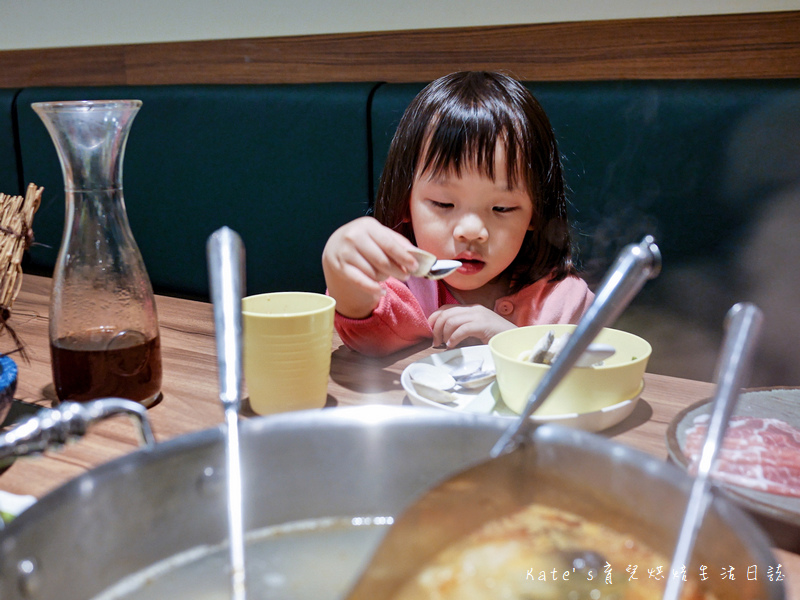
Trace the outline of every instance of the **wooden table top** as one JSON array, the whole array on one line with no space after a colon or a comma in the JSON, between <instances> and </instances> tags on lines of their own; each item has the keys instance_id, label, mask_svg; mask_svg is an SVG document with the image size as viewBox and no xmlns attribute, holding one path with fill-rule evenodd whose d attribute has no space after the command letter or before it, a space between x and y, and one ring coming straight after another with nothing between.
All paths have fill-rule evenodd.
<instances>
[{"instance_id":1,"label":"wooden table top","mask_svg":"<svg viewBox=\"0 0 800 600\"><path fill-rule=\"evenodd\" d=\"M163 400L147 411L156 437L160 441L218 425L223 422L223 411L219 400L212 309L209 303L157 296L163 359ZM85 437L62 450L42 456L19 459L0 477L0 489L14 493L41 496L89 469L136 449L138 442L134 426L128 418L116 417L93 426ZM335 335L327 406L409 403L400 382L401 372L407 365L436 351L428 346L419 346L386 358L368 358L346 349ZM713 395L714 387L711 383L694 381L647 373L645 377L645 387L635 412L622 423L602 433L613 439L661 458L667 458L666 430L671 420L685 407ZM52 381L48 336L50 278L25 275L21 291L12 309L10 324L26 346L29 363L17 358L19 377L16 399L51 407L55 398ZM777 549L776 553L786 572L790 599L800 600L800 589L795 590L794 581L800 583L800 555ZM0 335L0 351L6 352L14 348L10 335Z\"/></svg>"}]
</instances>

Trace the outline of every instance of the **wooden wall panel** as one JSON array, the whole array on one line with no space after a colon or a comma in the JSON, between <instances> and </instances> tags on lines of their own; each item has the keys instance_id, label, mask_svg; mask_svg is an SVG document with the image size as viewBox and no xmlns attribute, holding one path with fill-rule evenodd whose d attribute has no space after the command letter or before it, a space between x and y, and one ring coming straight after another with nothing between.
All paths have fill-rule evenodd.
<instances>
[{"instance_id":1,"label":"wooden wall panel","mask_svg":"<svg viewBox=\"0 0 800 600\"><path fill-rule=\"evenodd\" d=\"M101 85L124 84L126 79L125 56L126 47L120 46L106 46L104 47L85 47L8 51L0 52L0 87L18 87L48 85L58 86L81 85Z\"/></svg>"},{"instance_id":2,"label":"wooden wall panel","mask_svg":"<svg viewBox=\"0 0 800 600\"><path fill-rule=\"evenodd\" d=\"M617 20L467 28L164 43L57 49L0 51L0 86L207 83L295 83L336 81L425 81L458 69L504 69L524 80L654 79L697 78L800 78L800 11L671 18Z\"/></svg>"}]
</instances>

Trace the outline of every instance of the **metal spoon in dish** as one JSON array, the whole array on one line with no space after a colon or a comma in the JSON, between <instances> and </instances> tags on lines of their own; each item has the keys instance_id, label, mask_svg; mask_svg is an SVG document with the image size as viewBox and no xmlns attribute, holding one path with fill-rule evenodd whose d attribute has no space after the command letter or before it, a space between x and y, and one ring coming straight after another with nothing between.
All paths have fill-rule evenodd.
<instances>
[{"instance_id":1,"label":"metal spoon in dish","mask_svg":"<svg viewBox=\"0 0 800 600\"><path fill-rule=\"evenodd\" d=\"M243 511L243 500L238 420L242 389L242 323L241 308L244 280L244 251L242 242L238 234L226 226L212 233L207 242L207 258L215 324L220 393L220 399L224 408L228 505L228 525L230 556L232 600L246 600Z\"/></svg>"},{"instance_id":2,"label":"metal spoon in dish","mask_svg":"<svg viewBox=\"0 0 800 600\"><path fill-rule=\"evenodd\" d=\"M614 347L608 344L598 343L591 343L577 360L573 366L577 368L587 368L595 366L614 355L616 351ZM523 352L519 357L519 360L536 363L545 364L552 364L555 360L558 354L563 348L554 348L555 344L541 350L536 348L532 350ZM564 340L564 346L568 337L566 334L557 340Z\"/></svg>"},{"instance_id":3,"label":"metal spoon in dish","mask_svg":"<svg viewBox=\"0 0 800 600\"><path fill-rule=\"evenodd\" d=\"M763 317L761 311L754 305L740 302L730 309L726 318L726 333L717 368L717 387L712 406L707 434L701 450L696 476L691 489L687 507L678 537L672 560L671 572L678 572L687 566L692 554L693 547L709 502L708 496L710 485L709 477L718 451L722 444L727 426L744 382L749 374L750 367ZM683 584L682 577L669 577L662 600L678 600Z\"/></svg>"}]
</instances>

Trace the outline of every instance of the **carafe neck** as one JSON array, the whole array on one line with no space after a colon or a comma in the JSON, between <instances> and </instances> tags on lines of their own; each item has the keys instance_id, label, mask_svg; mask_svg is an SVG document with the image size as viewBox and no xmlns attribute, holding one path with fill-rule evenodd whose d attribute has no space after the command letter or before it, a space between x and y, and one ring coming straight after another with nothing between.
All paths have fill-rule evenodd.
<instances>
[{"instance_id":1,"label":"carafe neck","mask_svg":"<svg viewBox=\"0 0 800 600\"><path fill-rule=\"evenodd\" d=\"M122 190L122 168L126 143L132 122L141 105L139 100L117 100L113 101L91 101L34 103L33 107L44 123L56 146L64 177L65 191L110 190Z\"/></svg>"}]
</instances>

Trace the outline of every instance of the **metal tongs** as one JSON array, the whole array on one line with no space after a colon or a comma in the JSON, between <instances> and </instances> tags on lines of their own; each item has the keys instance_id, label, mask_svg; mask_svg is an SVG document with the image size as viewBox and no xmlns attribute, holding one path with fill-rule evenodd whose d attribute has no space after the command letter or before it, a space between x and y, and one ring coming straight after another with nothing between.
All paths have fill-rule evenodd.
<instances>
[{"instance_id":1,"label":"metal tongs","mask_svg":"<svg viewBox=\"0 0 800 600\"><path fill-rule=\"evenodd\" d=\"M743 386L748 376L763 317L761 312L754 304L738 303L731 308L726 317L726 333L717 366L717 387L713 402L707 434L702 448L695 479L693 483L672 560L671 573L678 573L687 565L691 557L695 541L711 498L709 492L712 467L723 441L727 426ZM673 576L668 579L662 600L678 600L683 586L683 577Z\"/></svg>"}]
</instances>

